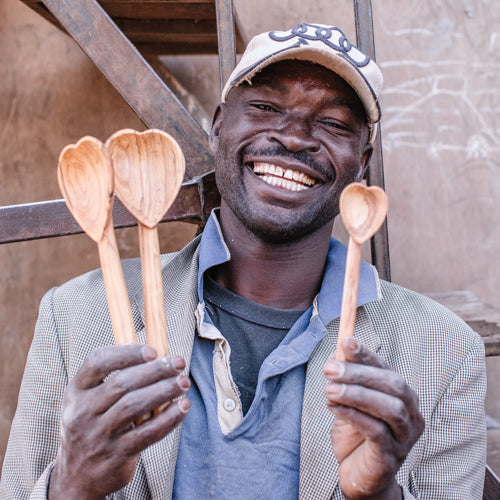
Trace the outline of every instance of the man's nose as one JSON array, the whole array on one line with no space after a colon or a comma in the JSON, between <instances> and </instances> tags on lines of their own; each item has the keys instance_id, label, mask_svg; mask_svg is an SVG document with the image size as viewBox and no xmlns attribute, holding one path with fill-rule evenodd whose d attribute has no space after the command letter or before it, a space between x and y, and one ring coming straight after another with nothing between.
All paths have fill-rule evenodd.
<instances>
[{"instance_id":1,"label":"man's nose","mask_svg":"<svg viewBox=\"0 0 500 500\"><path fill-rule=\"evenodd\" d=\"M283 120L274 128L268 132L268 140L280 142L285 148L291 152L297 152L305 150L314 152L319 150L320 144L318 140L313 135L309 120L300 117L292 116Z\"/></svg>"}]
</instances>

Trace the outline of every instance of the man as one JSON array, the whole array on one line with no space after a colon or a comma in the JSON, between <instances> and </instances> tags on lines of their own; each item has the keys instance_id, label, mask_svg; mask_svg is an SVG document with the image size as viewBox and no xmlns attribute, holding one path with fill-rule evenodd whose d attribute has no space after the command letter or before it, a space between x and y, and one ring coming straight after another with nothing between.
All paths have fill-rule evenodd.
<instances>
[{"instance_id":1,"label":"man","mask_svg":"<svg viewBox=\"0 0 500 500\"><path fill-rule=\"evenodd\" d=\"M2 487L7 498L105 498L251 498L306 499L481 498L485 462L484 355L481 339L448 311L424 297L378 279L372 266L362 263L355 336L344 343L345 362L334 361L346 249L330 237L341 190L351 182L361 180L369 162L379 114L378 99L382 78L376 65L352 46L337 27L302 24L287 32L264 33L253 40L226 85L214 121L209 143L215 154L217 183L222 197L221 211L213 214L203 234L178 253L164 257L165 301L172 357L157 359L153 348L140 344L114 346L101 274L95 271L50 291L43 300L35 338L31 348L3 472ZM143 306L139 263L135 260L123 262L138 339L144 342ZM167 403L167 408L144 421L140 418Z\"/></svg>"}]
</instances>

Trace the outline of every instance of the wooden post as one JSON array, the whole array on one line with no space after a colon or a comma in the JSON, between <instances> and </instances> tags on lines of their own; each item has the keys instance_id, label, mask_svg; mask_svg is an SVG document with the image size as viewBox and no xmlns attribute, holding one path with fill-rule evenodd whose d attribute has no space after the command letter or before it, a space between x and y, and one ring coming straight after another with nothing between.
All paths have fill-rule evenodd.
<instances>
[{"instance_id":1,"label":"wooden post","mask_svg":"<svg viewBox=\"0 0 500 500\"><path fill-rule=\"evenodd\" d=\"M355 21L357 45L359 49L375 61L375 50L371 0L354 0ZM391 280L387 219L378 231L370 241L372 260L381 278L388 281ZM380 123L377 135L373 145L374 149L373 154L367 174L367 184L370 186L378 186L384 189L385 185L384 177L382 147L381 136L381 127Z\"/></svg>"}]
</instances>

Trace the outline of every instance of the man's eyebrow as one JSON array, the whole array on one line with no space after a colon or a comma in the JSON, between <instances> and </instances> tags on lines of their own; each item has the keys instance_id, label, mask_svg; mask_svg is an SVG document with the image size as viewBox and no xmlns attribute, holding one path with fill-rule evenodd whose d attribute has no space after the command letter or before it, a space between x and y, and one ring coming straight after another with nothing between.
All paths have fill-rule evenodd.
<instances>
[{"instance_id":1,"label":"man's eyebrow","mask_svg":"<svg viewBox=\"0 0 500 500\"><path fill-rule=\"evenodd\" d=\"M286 90L287 87L281 82L279 80L265 77L254 80L250 87L261 88L266 88L273 91L277 91ZM351 109L358 107L358 103L356 99L334 96L324 99L324 103L328 106L337 107L343 107Z\"/></svg>"},{"instance_id":2,"label":"man's eyebrow","mask_svg":"<svg viewBox=\"0 0 500 500\"><path fill-rule=\"evenodd\" d=\"M267 78L269 77L265 77L263 78L259 78L254 81L253 80L249 87L266 87L271 90L276 91L285 90L285 86L279 81L277 79Z\"/></svg>"},{"instance_id":3,"label":"man's eyebrow","mask_svg":"<svg viewBox=\"0 0 500 500\"><path fill-rule=\"evenodd\" d=\"M358 104L355 99L344 98L338 97L331 97L324 100L324 104L328 106L339 107L345 107L351 109L355 109L358 105Z\"/></svg>"}]
</instances>

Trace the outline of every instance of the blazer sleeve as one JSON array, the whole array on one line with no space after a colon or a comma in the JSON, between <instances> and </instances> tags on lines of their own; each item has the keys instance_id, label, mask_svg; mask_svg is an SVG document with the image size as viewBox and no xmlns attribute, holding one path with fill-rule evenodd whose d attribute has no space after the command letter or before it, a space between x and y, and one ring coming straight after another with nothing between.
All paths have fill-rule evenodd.
<instances>
[{"instance_id":1,"label":"blazer sleeve","mask_svg":"<svg viewBox=\"0 0 500 500\"><path fill-rule=\"evenodd\" d=\"M34 336L28 357L19 395L17 410L13 421L3 466L0 493L1 499L45 499L47 495L47 488L51 470L60 444L60 418L62 401L68 379L53 312L53 302L55 287L42 298Z\"/></svg>"},{"instance_id":2,"label":"blazer sleeve","mask_svg":"<svg viewBox=\"0 0 500 500\"><path fill-rule=\"evenodd\" d=\"M470 347L460 363L443 395L438 402L426 426L425 441L425 449L419 465L412 473L418 492L418 498L424 499L447 498L459 500L481 500L486 462L486 428L484 406L486 387L486 379L483 342L478 335L474 335Z\"/></svg>"}]
</instances>

